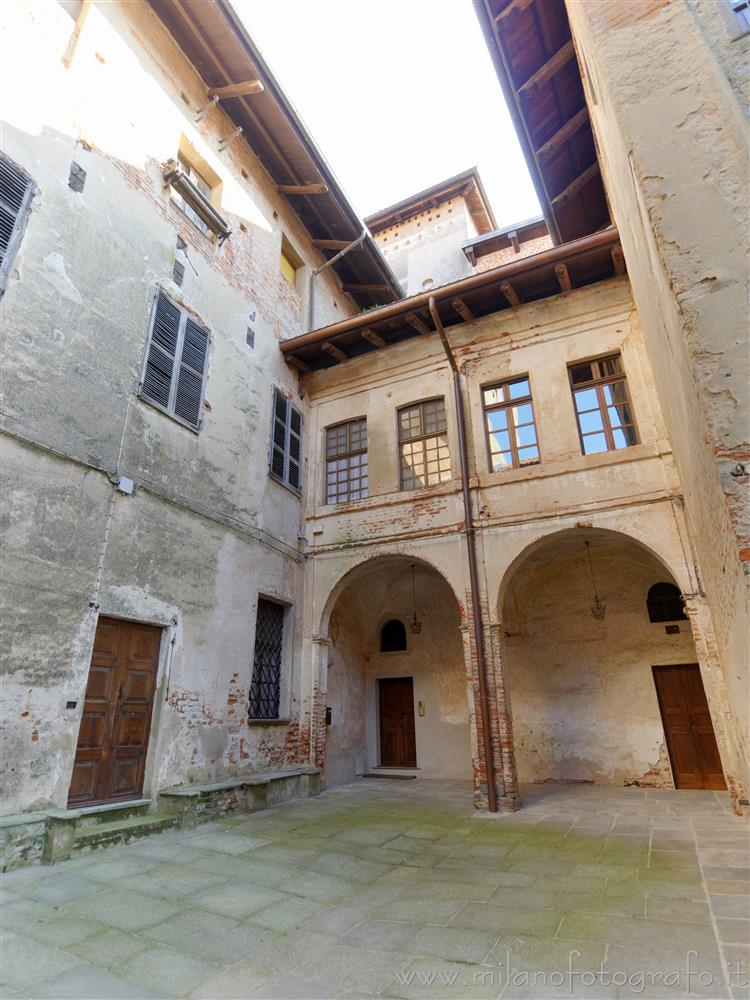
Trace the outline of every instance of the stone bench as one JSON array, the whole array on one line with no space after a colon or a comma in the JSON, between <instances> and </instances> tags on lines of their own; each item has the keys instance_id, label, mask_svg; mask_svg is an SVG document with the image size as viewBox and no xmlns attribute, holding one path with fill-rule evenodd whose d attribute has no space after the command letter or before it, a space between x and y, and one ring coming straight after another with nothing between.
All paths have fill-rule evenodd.
<instances>
[{"instance_id":1,"label":"stone bench","mask_svg":"<svg viewBox=\"0 0 750 1000\"><path fill-rule=\"evenodd\" d=\"M320 791L320 772L318 768L307 766L299 768L277 771L258 771L214 782L176 786L159 792L159 805L168 809L177 817L180 826L191 826L209 819L222 817L230 813L252 813L289 800L317 795Z\"/></svg>"}]
</instances>

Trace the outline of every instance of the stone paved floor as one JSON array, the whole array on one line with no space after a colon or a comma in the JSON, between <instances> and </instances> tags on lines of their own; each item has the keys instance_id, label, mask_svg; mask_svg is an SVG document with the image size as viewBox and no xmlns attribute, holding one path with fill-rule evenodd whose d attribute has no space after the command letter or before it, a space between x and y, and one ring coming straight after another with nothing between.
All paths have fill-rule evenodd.
<instances>
[{"instance_id":1,"label":"stone paved floor","mask_svg":"<svg viewBox=\"0 0 750 1000\"><path fill-rule=\"evenodd\" d=\"M363 997L679 997L686 994L690 964L692 993L706 997L747 997L748 939L747 824L728 812L725 796L707 792L652 791L581 786L547 786L528 790L522 812L493 818L473 812L467 786L444 782L367 780L259 813L81 855L55 867L22 869L3 877L2 976L4 997L130 998ZM738 976L736 962L744 963L745 980ZM575 977L564 980L571 962Z\"/></svg>"}]
</instances>

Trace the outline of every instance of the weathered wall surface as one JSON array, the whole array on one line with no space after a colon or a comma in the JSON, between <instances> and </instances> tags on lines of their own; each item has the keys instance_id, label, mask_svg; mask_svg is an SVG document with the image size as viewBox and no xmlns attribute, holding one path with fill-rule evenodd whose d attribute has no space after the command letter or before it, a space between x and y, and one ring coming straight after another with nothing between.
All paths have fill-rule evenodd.
<instances>
[{"instance_id":1,"label":"weathered wall surface","mask_svg":"<svg viewBox=\"0 0 750 1000\"><path fill-rule=\"evenodd\" d=\"M276 384L305 409L296 392L298 380L281 361L277 341L303 331L305 280L292 289L278 268L282 233L291 240L309 268L321 262L304 231L249 149L238 141L222 154L217 145L233 128L218 108L196 125L194 112L206 103L204 86L145 2L92 4L78 34L64 7L48 0L17 0L3 5L4 151L33 177L38 189L2 305L4 406L4 642L3 795L6 810L65 805L97 616L103 614L151 622L164 628L145 792L190 779L215 777L241 767L295 763L299 756L299 672L294 655L301 635L300 499L266 475L272 393ZM152 302L159 286L212 330L202 427L197 435L136 397ZM289 604L282 699L289 726L248 727L246 719L258 593ZM221 206L234 232L222 248L206 237L169 201L158 164L175 155L184 137L221 179ZM315 289L319 322L330 322L350 307L330 271ZM32 65L45 68L45 87L18 87ZM67 186L72 161L88 172L82 193ZM135 495L116 494L112 482L118 474L134 479ZM171 277L176 259L186 267L181 287ZM187 243L187 254L177 249L178 235Z\"/></svg>"},{"instance_id":2,"label":"weathered wall surface","mask_svg":"<svg viewBox=\"0 0 750 1000\"><path fill-rule=\"evenodd\" d=\"M454 281L471 274L473 270L461 249L462 243L477 233L464 198L457 196L439 204L435 208L421 212L399 223L374 233L374 237L406 294L411 295Z\"/></svg>"},{"instance_id":3,"label":"weathered wall surface","mask_svg":"<svg viewBox=\"0 0 750 1000\"><path fill-rule=\"evenodd\" d=\"M672 787L673 782L651 667L657 664L698 662L688 620L678 622L679 635L666 634L664 623L650 623L645 600L650 585L672 579L653 557L622 535L601 538L591 531L591 563L599 597L606 606L605 618L597 621L591 614L592 584L584 543L566 549L551 542L529 563L522 563L507 585L502 620L507 636L504 645L514 724L516 758L520 782L559 780Z\"/></svg>"},{"instance_id":4,"label":"weathered wall surface","mask_svg":"<svg viewBox=\"0 0 750 1000\"><path fill-rule=\"evenodd\" d=\"M552 244L551 238L547 235L526 241L520 244L519 252L517 254L512 246L477 258L476 267L476 272L483 272L510 262L516 261L551 248Z\"/></svg>"},{"instance_id":5,"label":"weathered wall surface","mask_svg":"<svg viewBox=\"0 0 750 1000\"><path fill-rule=\"evenodd\" d=\"M687 518L715 628L715 636L742 753L747 762L749 620L745 571L750 565L750 536L748 532L750 357L747 348L746 295L748 228L746 125L741 106L750 35L741 35L728 5L692 0L686 4L649 0L625 5L595 0L567 5L578 51L609 197L622 240L655 384L683 486Z\"/></svg>"},{"instance_id":6,"label":"weathered wall surface","mask_svg":"<svg viewBox=\"0 0 750 1000\"><path fill-rule=\"evenodd\" d=\"M335 606L329 629L331 641L328 661L325 703L331 710L331 723L326 732L324 781L328 787L354 780L356 773L355 757L367 761L367 697L365 636L361 603L357 593L350 589L342 594Z\"/></svg>"}]
</instances>

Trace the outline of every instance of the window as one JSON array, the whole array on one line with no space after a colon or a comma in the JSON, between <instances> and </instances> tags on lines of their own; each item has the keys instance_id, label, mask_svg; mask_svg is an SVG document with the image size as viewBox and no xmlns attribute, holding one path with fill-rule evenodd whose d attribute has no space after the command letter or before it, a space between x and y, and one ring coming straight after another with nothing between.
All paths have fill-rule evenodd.
<instances>
[{"instance_id":1,"label":"window","mask_svg":"<svg viewBox=\"0 0 750 1000\"><path fill-rule=\"evenodd\" d=\"M538 463L540 459L532 402L529 379L525 377L482 389L490 471L496 472Z\"/></svg>"},{"instance_id":2,"label":"window","mask_svg":"<svg viewBox=\"0 0 750 1000\"><path fill-rule=\"evenodd\" d=\"M269 719L274 720L279 718L281 672L284 624L284 606L263 598L258 598L252 680L250 685L248 714L250 719Z\"/></svg>"},{"instance_id":3,"label":"window","mask_svg":"<svg viewBox=\"0 0 750 1000\"><path fill-rule=\"evenodd\" d=\"M35 186L30 177L5 156L0 153L0 297L4 292L8 275L22 236Z\"/></svg>"},{"instance_id":4,"label":"window","mask_svg":"<svg viewBox=\"0 0 750 1000\"><path fill-rule=\"evenodd\" d=\"M611 356L568 366L583 454L590 454L621 449L638 443L636 428L626 380L619 353Z\"/></svg>"},{"instance_id":5,"label":"window","mask_svg":"<svg viewBox=\"0 0 750 1000\"><path fill-rule=\"evenodd\" d=\"M750 31L750 4L749 0L729 0L730 6L736 20L742 32Z\"/></svg>"},{"instance_id":6,"label":"window","mask_svg":"<svg viewBox=\"0 0 750 1000\"><path fill-rule=\"evenodd\" d=\"M400 477L401 489L406 490L416 489L446 481L451 478L450 459L447 436L447 423L443 398L424 401L398 410L398 425L400 460Z\"/></svg>"},{"instance_id":7,"label":"window","mask_svg":"<svg viewBox=\"0 0 750 1000\"><path fill-rule=\"evenodd\" d=\"M211 202L212 188L210 184L181 153L177 158L183 174L206 200ZM184 194L173 187L171 191L171 198L173 202L204 235L208 235L211 231L209 226L186 199ZM187 193L187 188L182 189Z\"/></svg>"},{"instance_id":8,"label":"window","mask_svg":"<svg viewBox=\"0 0 750 1000\"><path fill-rule=\"evenodd\" d=\"M281 273L290 285L295 288L297 284L297 273L303 265L302 259L285 236L282 237L280 264Z\"/></svg>"},{"instance_id":9,"label":"window","mask_svg":"<svg viewBox=\"0 0 750 1000\"><path fill-rule=\"evenodd\" d=\"M355 500L368 496L367 423L365 417L327 428L326 433L326 482L325 503L332 504Z\"/></svg>"},{"instance_id":10,"label":"window","mask_svg":"<svg viewBox=\"0 0 750 1000\"><path fill-rule=\"evenodd\" d=\"M649 590L647 597L647 606L648 614L650 622L669 622L687 619L679 589L673 584L666 582L655 583Z\"/></svg>"},{"instance_id":11,"label":"window","mask_svg":"<svg viewBox=\"0 0 750 1000\"><path fill-rule=\"evenodd\" d=\"M279 389L275 389L273 399L273 415L270 466L271 476L297 492L301 491L301 449L302 415L290 402Z\"/></svg>"},{"instance_id":12,"label":"window","mask_svg":"<svg viewBox=\"0 0 750 1000\"><path fill-rule=\"evenodd\" d=\"M210 333L159 290L153 309L151 326L139 396L196 430L201 427L203 394Z\"/></svg>"},{"instance_id":13,"label":"window","mask_svg":"<svg viewBox=\"0 0 750 1000\"><path fill-rule=\"evenodd\" d=\"M380 652L389 652L404 651L407 649L406 638L406 630L404 625L400 620L392 619L385 623L381 629L380 640Z\"/></svg>"}]
</instances>

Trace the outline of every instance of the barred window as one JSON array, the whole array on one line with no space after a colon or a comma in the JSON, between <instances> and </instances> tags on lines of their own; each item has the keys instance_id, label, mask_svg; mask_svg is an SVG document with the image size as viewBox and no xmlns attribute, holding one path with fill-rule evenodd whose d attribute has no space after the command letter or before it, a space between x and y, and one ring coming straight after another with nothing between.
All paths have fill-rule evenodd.
<instances>
[{"instance_id":1,"label":"barred window","mask_svg":"<svg viewBox=\"0 0 750 1000\"><path fill-rule=\"evenodd\" d=\"M529 379L524 377L482 389L487 444L490 471L494 472L539 463L540 457Z\"/></svg>"},{"instance_id":2,"label":"barred window","mask_svg":"<svg viewBox=\"0 0 750 1000\"><path fill-rule=\"evenodd\" d=\"M250 719L279 719L281 673L284 624L284 607L279 604L259 597L257 610L253 670L250 688L248 713Z\"/></svg>"},{"instance_id":3,"label":"barred window","mask_svg":"<svg viewBox=\"0 0 750 1000\"><path fill-rule=\"evenodd\" d=\"M301 454L302 432L302 415L279 389L275 389L273 399L272 433L270 463L270 473L272 477L297 492L301 492Z\"/></svg>"},{"instance_id":4,"label":"barred window","mask_svg":"<svg viewBox=\"0 0 750 1000\"><path fill-rule=\"evenodd\" d=\"M403 490L417 489L449 480L451 476L450 458L447 434L447 422L443 397L437 399L427 400L398 410L398 423L400 462L400 483Z\"/></svg>"},{"instance_id":5,"label":"barred window","mask_svg":"<svg viewBox=\"0 0 750 1000\"><path fill-rule=\"evenodd\" d=\"M366 417L326 428L326 482L325 503L332 504L360 499L368 496L368 480L367 427Z\"/></svg>"},{"instance_id":6,"label":"barred window","mask_svg":"<svg viewBox=\"0 0 750 1000\"><path fill-rule=\"evenodd\" d=\"M155 300L139 393L142 398L195 430L201 427L203 395L210 336L208 331L168 298L163 292L159 291Z\"/></svg>"},{"instance_id":7,"label":"barred window","mask_svg":"<svg viewBox=\"0 0 750 1000\"><path fill-rule=\"evenodd\" d=\"M589 454L621 449L639 443L625 374L619 353L610 356L590 361L574 363L568 367L583 454Z\"/></svg>"}]
</instances>

